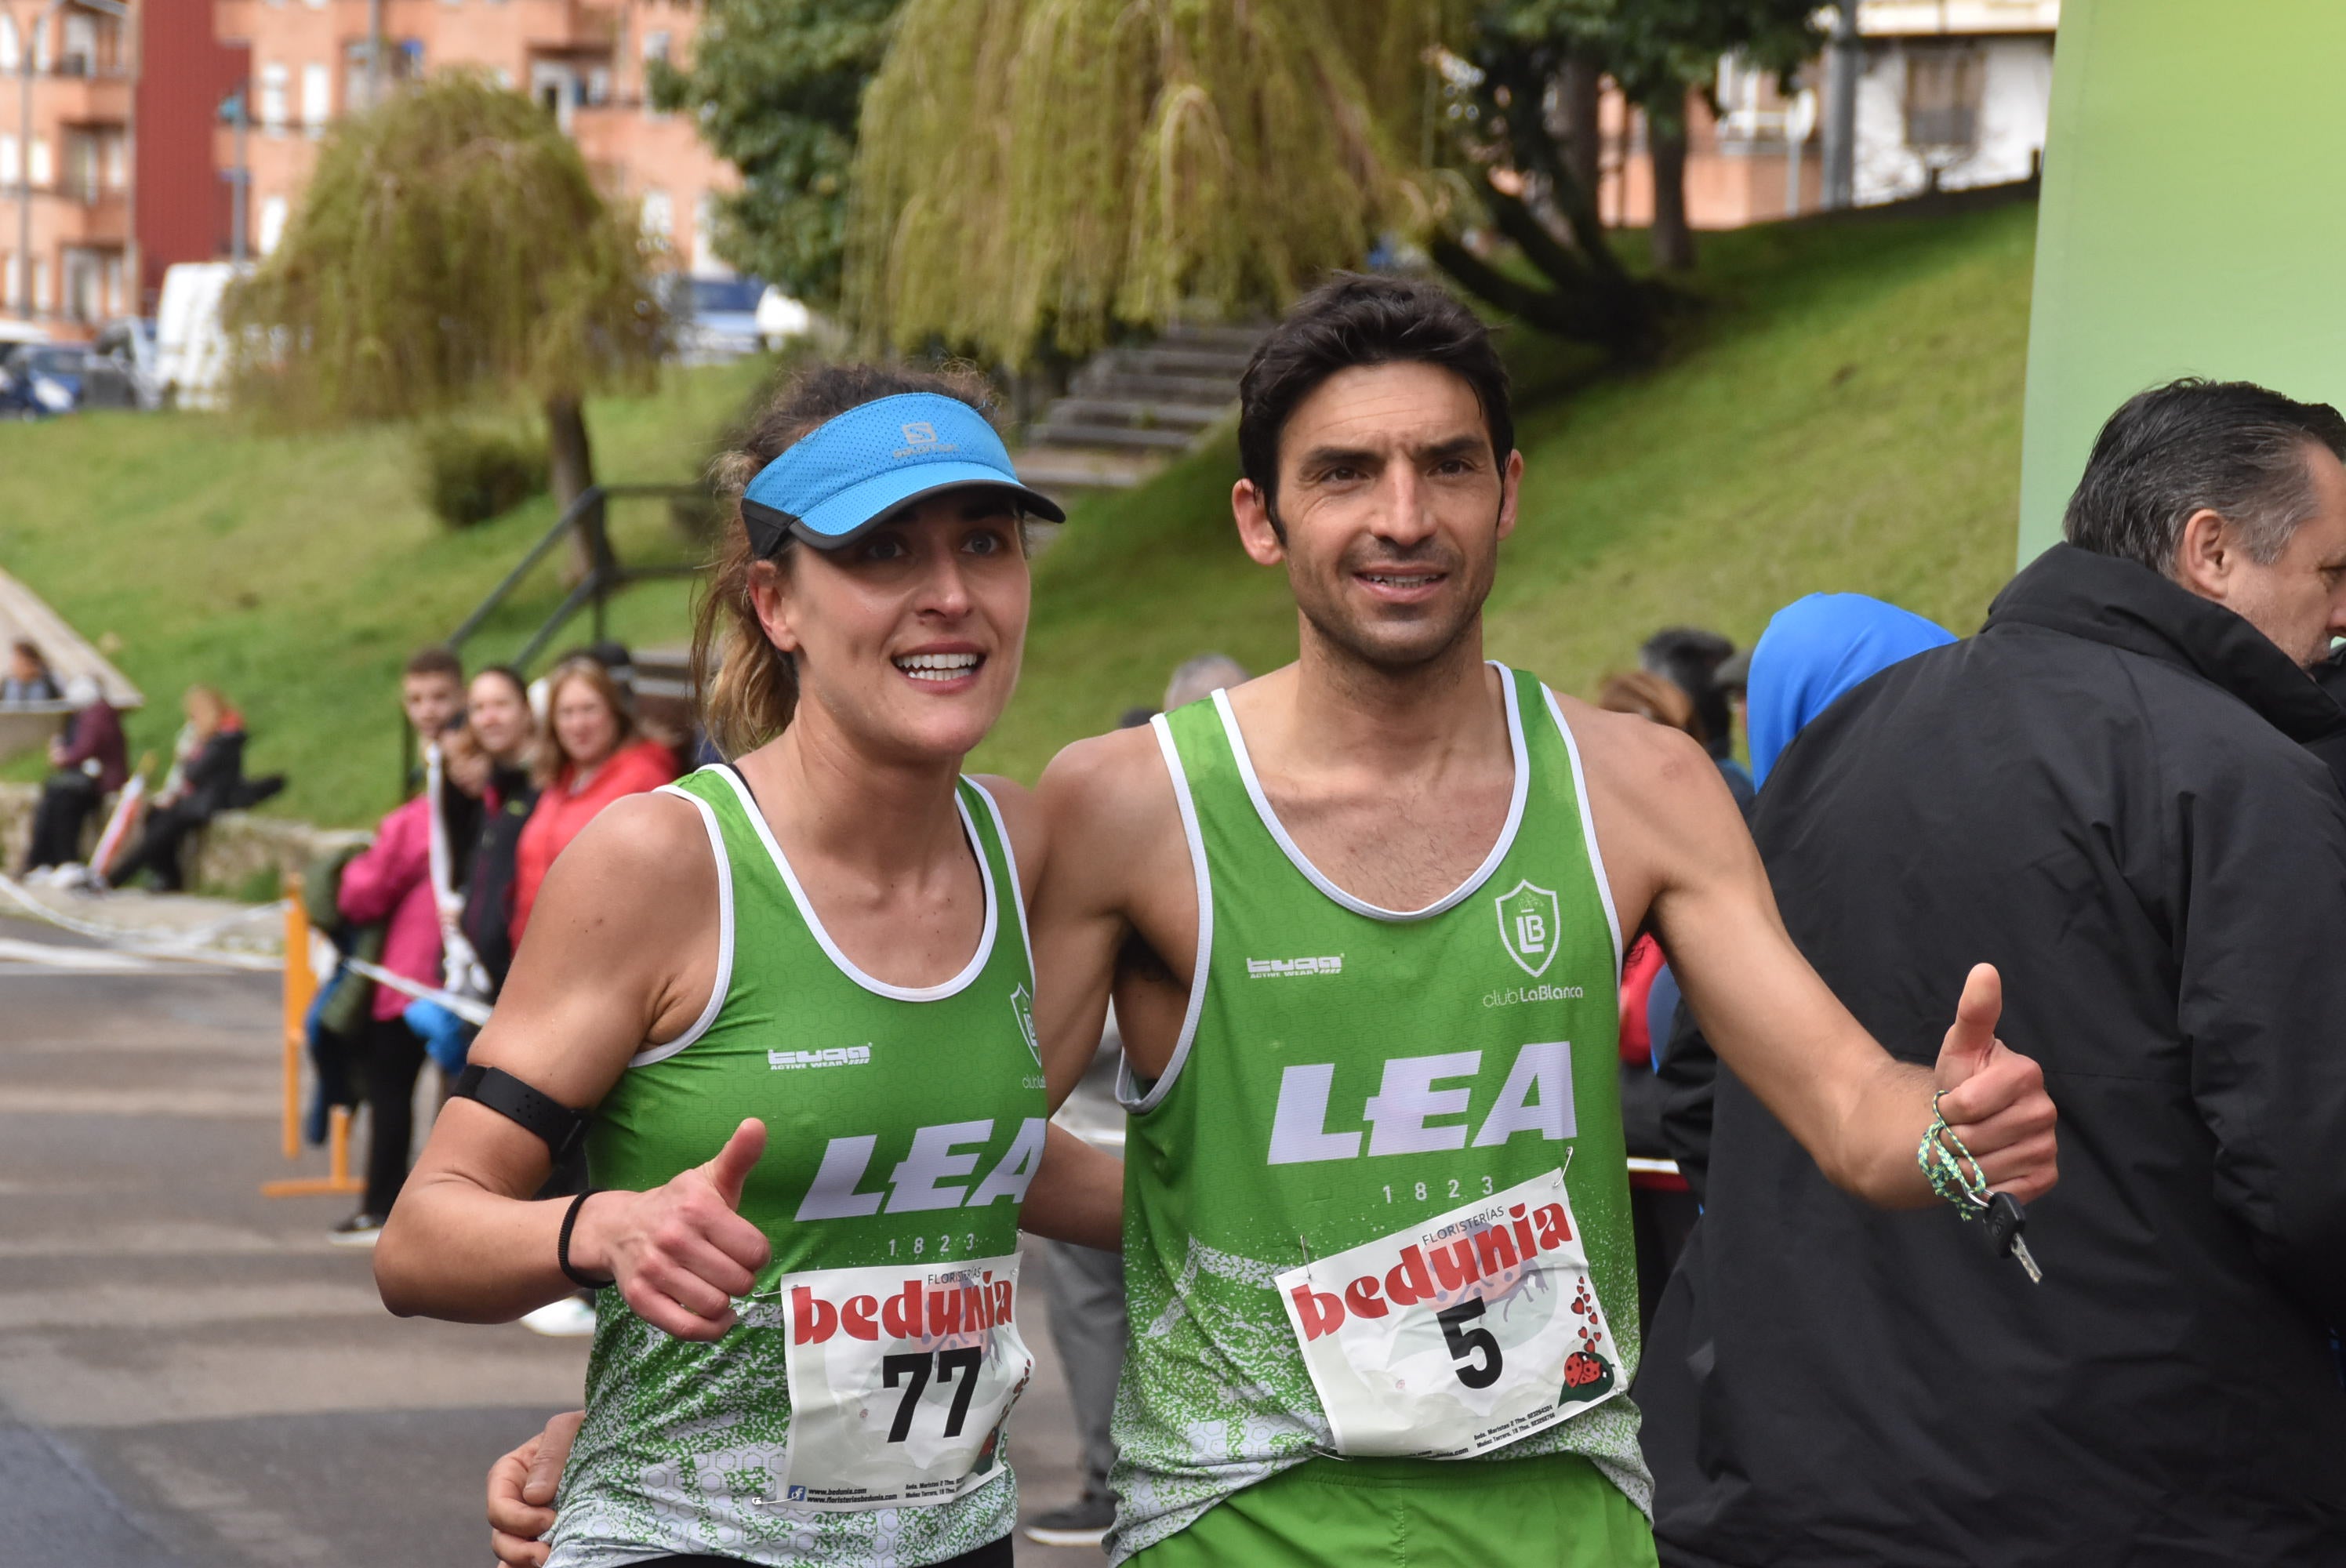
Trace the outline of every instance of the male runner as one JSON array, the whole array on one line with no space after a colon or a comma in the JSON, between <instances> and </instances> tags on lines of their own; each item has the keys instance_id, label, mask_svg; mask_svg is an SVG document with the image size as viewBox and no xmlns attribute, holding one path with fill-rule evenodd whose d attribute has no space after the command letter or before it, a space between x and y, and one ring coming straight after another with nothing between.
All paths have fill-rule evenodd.
<instances>
[{"instance_id":1,"label":"male runner","mask_svg":"<svg viewBox=\"0 0 2346 1568\"><path fill-rule=\"evenodd\" d=\"M1118 1519L1111 1555L1148 1563L1651 1563L1647 1481L1625 1389L1636 1368L1636 1288L1613 1061L1623 938L1654 929L1719 1050L1843 1188L1884 1207L1933 1202L1916 1152L1939 1105L1993 1185L2027 1201L2055 1181L2054 1111L2035 1064L1994 1040L1999 993L1993 969L1914 978L1961 1004L1943 1043L1872 1041L1834 1000L1784 934L1758 856L1714 765L1686 736L1570 700L1483 658L1481 615L1521 481L1503 371L1480 323L1429 284L1344 277L1306 298L1265 341L1244 379L1235 517L1250 555L1286 569L1300 608L1297 663L1155 722L1068 747L1038 787L1055 834L1034 926L1046 1041L1095 1039L1112 988L1127 1054L1126 1248L1132 1341L1117 1409Z\"/></svg>"},{"instance_id":2,"label":"male runner","mask_svg":"<svg viewBox=\"0 0 2346 1568\"><path fill-rule=\"evenodd\" d=\"M1993 969L1914 979L1961 1000L1945 1042L1873 1042L1836 1002L1786 937L1741 817L1699 744L1635 717L1606 715L1483 659L1481 616L1521 482L1504 373L1480 322L1432 285L1344 277L1304 299L1263 344L1243 382L1237 525L1254 560L1285 566L1300 608L1297 663L1154 721L1068 747L1037 787L1053 840L1033 914L1045 1059L1082 1060L1099 1035L1112 990L1127 1053L1126 1262L1131 1339L1117 1401L1115 1557L1147 1566L1542 1563L1592 1568L1654 1562L1635 1412L1621 1395L1637 1369L1636 1288L1617 1085L1617 975L1624 937L1654 929L1718 1051L1845 1189L1884 1207L1933 1203L1915 1155L1938 1106L1994 1186L2028 1202L2055 1182L2054 1111L2036 1066L1993 1038L2000 999ZM535 1555L511 1537L544 1529L567 1435L553 1428L491 1472L491 1515L509 1562Z\"/></svg>"}]
</instances>

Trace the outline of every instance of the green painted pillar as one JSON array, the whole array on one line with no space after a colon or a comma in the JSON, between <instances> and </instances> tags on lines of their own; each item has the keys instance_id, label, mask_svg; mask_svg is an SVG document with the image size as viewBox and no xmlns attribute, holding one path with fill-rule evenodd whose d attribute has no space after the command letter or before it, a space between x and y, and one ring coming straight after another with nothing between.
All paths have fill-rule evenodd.
<instances>
[{"instance_id":1,"label":"green painted pillar","mask_svg":"<svg viewBox=\"0 0 2346 1568\"><path fill-rule=\"evenodd\" d=\"M2346 405L2346 118L2341 110L2341 68L2346 68L2346 0L2065 0L2060 17L2036 258L2025 397L2019 555L2023 563L2059 538L2061 514L2100 425L2125 398L2147 386L2186 374L2259 382L2299 399Z\"/></svg>"}]
</instances>

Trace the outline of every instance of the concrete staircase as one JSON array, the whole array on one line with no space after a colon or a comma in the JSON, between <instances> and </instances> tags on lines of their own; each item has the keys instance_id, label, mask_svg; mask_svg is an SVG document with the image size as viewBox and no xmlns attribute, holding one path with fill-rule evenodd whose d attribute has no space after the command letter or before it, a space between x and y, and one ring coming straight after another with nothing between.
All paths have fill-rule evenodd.
<instances>
[{"instance_id":1,"label":"concrete staircase","mask_svg":"<svg viewBox=\"0 0 2346 1568\"><path fill-rule=\"evenodd\" d=\"M1232 410L1239 377L1266 328L1259 325L1215 326L1181 325L1146 345L1107 349L1073 376L1068 394L1056 401L1030 429L1026 444L1015 459L1022 478L1044 490L1133 487L1189 447Z\"/></svg>"}]
</instances>

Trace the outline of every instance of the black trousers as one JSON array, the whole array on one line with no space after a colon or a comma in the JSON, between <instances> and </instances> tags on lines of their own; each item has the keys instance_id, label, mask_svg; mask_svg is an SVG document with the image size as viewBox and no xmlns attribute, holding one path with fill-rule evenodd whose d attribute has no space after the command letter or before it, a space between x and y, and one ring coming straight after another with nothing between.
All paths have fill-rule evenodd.
<instances>
[{"instance_id":1,"label":"black trousers","mask_svg":"<svg viewBox=\"0 0 2346 1568\"><path fill-rule=\"evenodd\" d=\"M363 1212L387 1217L407 1175L413 1137L414 1089L426 1054L423 1042L400 1017L370 1021L365 1039L363 1070L370 1125Z\"/></svg>"},{"instance_id":2,"label":"black trousers","mask_svg":"<svg viewBox=\"0 0 2346 1568\"><path fill-rule=\"evenodd\" d=\"M117 886L125 885L140 870L153 871L157 889L167 891L183 891L184 880L180 851L184 838L205 820L202 817L183 812L177 807L160 807L149 813L139 840L121 862L108 873L108 881Z\"/></svg>"},{"instance_id":3,"label":"black trousers","mask_svg":"<svg viewBox=\"0 0 2346 1568\"><path fill-rule=\"evenodd\" d=\"M34 816L24 870L28 871L80 860L80 840L87 820L101 801L97 782L85 773L63 772L52 775L46 782Z\"/></svg>"},{"instance_id":4,"label":"black trousers","mask_svg":"<svg viewBox=\"0 0 2346 1568\"><path fill-rule=\"evenodd\" d=\"M938 1564L936 1568L1012 1568L1014 1559L1010 1536L1006 1536ZM665 1556L642 1562L635 1568L742 1568L744 1560L705 1554Z\"/></svg>"}]
</instances>

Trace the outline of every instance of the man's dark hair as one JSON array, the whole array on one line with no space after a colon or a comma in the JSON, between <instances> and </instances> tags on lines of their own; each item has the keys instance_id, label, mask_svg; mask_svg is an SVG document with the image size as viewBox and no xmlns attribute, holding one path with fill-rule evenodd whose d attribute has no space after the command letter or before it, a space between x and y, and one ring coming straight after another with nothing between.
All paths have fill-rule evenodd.
<instances>
[{"instance_id":1,"label":"man's dark hair","mask_svg":"<svg viewBox=\"0 0 2346 1568\"><path fill-rule=\"evenodd\" d=\"M1653 634L1639 648L1639 664L1644 670L1668 678L1690 698L1707 747L1716 756L1729 755L1732 746L1731 719L1725 691L1717 679L1719 667L1735 654L1735 644L1718 633L1696 627L1667 627Z\"/></svg>"},{"instance_id":2,"label":"man's dark hair","mask_svg":"<svg viewBox=\"0 0 2346 1568\"><path fill-rule=\"evenodd\" d=\"M1340 273L1297 302L1258 347L1241 380L1239 443L1242 471L1261 493L1283 539L1275 509L1280 436L1295 409L1327 378L1342 369L1397 362L1423 362L1445 368L1467 382L1476 395L1491 440L1494 460L1503 465L1515 444L1508 378L1484 324L1445 290L1427 281Z\"/></svg>"},{"instance_id":3,"label":"man's dark hair","mask_svg":"<svg viewBox=\"0 0 2346 1568\"><path fill-rule=\"evenodd\" d=\"M2120 407L2101 429L2064 516L2064 535L2072 545L2171 573L2185 524L2197 510L2210 509L2239 527L2250 557L2265 565L2276 559L2317 504L2307 448L2316 446L2346 460L2346 420L2331 404L2300 402L2254 383L2185 378L2138 393Z\"/></svg>"},{"instance_id":4,"label":"man's dark hair","mask_svg":"<svg viewBox=\"0 0 2346 1568\"><path fill-rule=\"evenodd\" d=\"M457 656L446 647L435 645L420 649L410 656L403 668L403 678L443 675L462 683L464 677L463 667Z\"/></svg>"}]
</instances>

